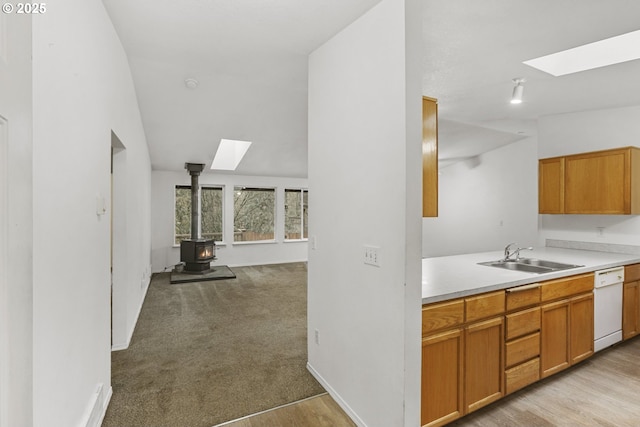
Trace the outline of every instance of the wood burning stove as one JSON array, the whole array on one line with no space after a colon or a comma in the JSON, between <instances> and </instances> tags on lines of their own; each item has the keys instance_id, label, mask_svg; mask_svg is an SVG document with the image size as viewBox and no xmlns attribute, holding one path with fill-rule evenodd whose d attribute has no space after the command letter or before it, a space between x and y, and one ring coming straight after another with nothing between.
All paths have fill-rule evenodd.
<instances>
[{"instance_id":1,"label":"wood burning stove","mask_svg":"<svg viewBox=\"0 0 640 427\"><path fill-rule=\"evenodd\" d=\"M182 240L180 246L180 261L184 263L184 267L183 271L198 274L210 270L210 262L216 259L215 254L215 241L210 239L203 239L199 237L199 216L198 205L199 191L198 177L204 168L205 164L186 163L185 168L190 173L191 177L191 238Z\"/></svg>"}]
</instances>

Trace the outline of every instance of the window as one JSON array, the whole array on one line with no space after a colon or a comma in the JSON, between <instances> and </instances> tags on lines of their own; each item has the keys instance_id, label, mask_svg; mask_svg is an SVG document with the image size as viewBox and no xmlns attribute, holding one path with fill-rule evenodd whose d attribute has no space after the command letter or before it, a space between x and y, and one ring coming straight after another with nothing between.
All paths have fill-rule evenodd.
<instances>
[{"instance_id":1,"label":"window","mask_svg":"<svg viewBox=\"0 0 640 427\"><path fill-rule=\"evenodd\" d=\"M182 240L190 238L191 233L190 229L191 223L191 193L190 186L176 186L175 191L175 221L174 244L179 245Z\"/></svg>"},{"instance_id":2,"label":"window","mask_svg":"<svg viewBox=\"0 0 640 427\"><path fill-rule=\"evenodd\" d=\"M201 237L218 241L223 241L223 194L222 187L201 187Z\"/></svg>"},{"instance_id":3,"label":"window","mask_svg":"<svg viewBox=\"0 0 640 427\"><path fill-rule=\"evenodd\" d=\"M212 239L219 241L223 240L222 229L223 231L223 191L222 187L206 187L202 186L200 190L200 237ZM174 244L179 245L182 240L191 238L191 186L176 186L175 191L175 219Z\"/></svg>"},{"instance_id":4,"label":"window","mask_svg":"<svg viewBox=\"0 0 640 427\"><path fill-rule=\"evenodd\" d=\"M285 189L285 240L299 240L308 238L308 190L295 189Z\"/></svg>"},{"instance_id":5,"label":"window","mask_svg":"<svg viewBox=\"0 0 640 427\"><path fill-rule=\"evenodd\" d=\"M253 241L274 240L275 220L275 189L271 188L258 188L234 187L234 242Z\"/></svg>"}]
</instances>

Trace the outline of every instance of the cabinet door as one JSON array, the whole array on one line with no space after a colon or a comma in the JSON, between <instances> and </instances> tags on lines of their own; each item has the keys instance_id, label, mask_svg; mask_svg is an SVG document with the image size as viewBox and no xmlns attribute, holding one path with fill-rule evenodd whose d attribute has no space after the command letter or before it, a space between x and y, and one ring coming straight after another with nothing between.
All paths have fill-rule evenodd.
<instances>
[{"instance_id":1,"label":"cabinet door","mask_svg":"<svg viewBox=\"0 0 640 427\"><path fill-rule=\"evenodd\" d=\"M548 304L541 306L541 368L541 379L566 368L570 365L569 344L569 312L570 308L568 299L557 302Z\"/></svg>"},{"instance_id":2,"label":"cabinet door","mask_svg":"<svg viewBox=\"0 0 640 427\"><path fill-rule=\"evenodd\" d=\"M638 334L640 330L640 281L636 281L632 282L624 283L623 300L623 339L628 339Z\"/></svg>"},{"instance_id":3,"label":"cabinet door","mask_svg":"<svg viewBox=\"0 0 640 427\"><path fill-rule=\"evenodd\" d=\"M594 297L593 292L570 299L570 355L572 364L582 361L592 355L594 351Z\"/></svg>"},{"instance_id":4,"label":"cabinet door","mask_svg":"<svg viewBox=\"0 0 640 427\"><path fill-rule=\"evenodd\" d=\"M463 415L462 389L463 385L463 330L460 328L423 338L422 343L421 408L421 426L438 426L443 425Z\"/></svg>"},{"instance_id":5,"label":"cabinet door","mask_svg":"<svg viewBox=\"0 0 640 427\"><path fill-rule=\"evenodd\" d=\"M565 157L565 214L626 214L631 213L630 170L630 151L626 149L621 149L570 156Z\"/></svg>"},{"instance_id":6,"label":"cabinet door","mask_svg":"<svg viewBox=\"0 0 640 427\"><path fill-rule=\"evenodd\" d=\"M504 371L503 359L504 339L504 317L495 318L466 326L465 334L465 407L469 413L501 398L504 394L504 383L503 379Z\"/></svg>"},{"instance_id":7,"label":"cabinet door","mask_svg":"<svg viewBox=\"0 0 640 427\"><path fill-rule=\"evenodd\" d=\"M564 212L564 158L552 158L539 160L539 213L544 214L560 214Z\"/></svg>"}]
</instances>

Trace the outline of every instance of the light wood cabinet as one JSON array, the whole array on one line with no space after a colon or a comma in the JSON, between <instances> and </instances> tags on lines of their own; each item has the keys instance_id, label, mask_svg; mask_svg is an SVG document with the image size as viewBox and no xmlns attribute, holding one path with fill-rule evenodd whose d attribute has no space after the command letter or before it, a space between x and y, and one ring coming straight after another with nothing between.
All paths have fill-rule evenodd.
<instances>
[{"instance_id":1,"label":"light wood cabinet","mask_svg":"<svg viewBox=\"0 0 640 427\"><path fill-rule=\"evenodd\" d=\"M553 374L570 366L569 347L569 303L567 299L559 302L543 305L541 309L541 371L542 378Z\"/></svg>"},{"instance_id":2,"label":"light wood cabinet","mask_svg":"<svg viewBox=\"0 0 640 427\"><path fill-rule=\"evenodd\" d=\"M458 418L464 414L463 397L463 341L464 333L462 327L423 338L422 343L421 408L421 425L426 426L441 426Z\"/></svg>"},{"instance_id":3,"label":"light wood cabinet","mask_svg":"<svg viewBox=\"0 0 640 427\"><path fill-rule=\"evenodd\" d=\"M540 284L534 284L508 289L506 295L506 307L507 311L505 333L505 361L504 365L505 373L505 393L508 394L520 389L540 379L540 370L539 365L540 357L540 333L541 321L539 304L541 297Z\"/></svg>"},{"instance_id":4,"label":"light wood cabinet","mask_svg":"<svg viewBox=\"0 0 640 427\"><path fill-rule=\"evenodd\" d=\"M444 425L467 413L471 412L504 396L503 364L504 352L504 321L505 291L498 291L475 296L422 306L422 334L421 413L421 425L431 427Z\"/></svg>"},{"instance_id":5,"label":"light wood cabinet","mask_svg":"<svg viewBox=\"0 0 640 427\"><path fill-rule=\"evenodd\" d=\"M423 217L438 217L438 111L437 100L432 98L423 97L422 112L422 145L423 175L422 179L423 189Z\"/></svg>"},{"instance_id":6,"label":"light wood cabinet","mask_svg":"<svg viewBox=\"0 0 640 427\"><path fill-rule=\"evenodd\" d=\"M593 272L548 281L431 304L424 305L422 311L421 425L430 427L441 426L493 402L504 396L577 363L593 354L594 317ZM640 282L640 263L636 271ZM640 322L640 308L635 311Z\"/></svg>"},{"instance_id":7,"label":"light wood cabinet","mask_svg":"<svg viewBox=\"0 0 640 427\"><path fill-rule=\"evenodd\" d=\"M542 301L546 303L541 306L541 344L540 367L541 377L545 378L587 358L593 354L594 319L593 304L593 274L590 273L567 278L554 280L543 283L541 290Z\"/></svg>"},{"instance_id":8,"label":"light wood cabinet","mask_svg":"<svg viewBox=\"0 0 640 427\"><path fill-rule=\"evenodd\" d=\"M539 160L539 213L546 214L640 214L640 149L635 147L626 147L617 149L599 151Z\"/></svg>"},{"instance_id":9,"label":"light wood cabinet","mask_svg":"<svg viewBox=\"0 0 640 427\"><path fill-rule=\"evenodd\" d=\"M539 213L544 214L560 214L564 212L564 158L560 157L556 158L544 159L539 161L539 174L538 178L539 184Z\"/></svg>"},{"instance_id":10,"label":"light wood cabinet","mask_svg":"<svg viewBox=\"0 0 640 427\"><path fill-rule=\"evenodd\" d=\"M466 411L471 412L499 399L504 395L503 374L503 334L504 318L500 317L480 322L467 326L465 330L465 366L464 373L465 377L464 390Z\"/></svg>"},{"instance_id":11,"label":"light wood cabinet","mask_svg":"<svg viewBox=\"0 0 640 427\"><path fill-rule=\"evenodd\" d=\"M623 290L623 339L628 339L640 334L640 264L625 266L625 280Z\"/></svg>"},{"instance_id":12,"label":"light wood cabinet","mask_svg":"<svg viewBox=\"0 0 640 427\"><path fill-rule=\"evenodd\" d=\"M581 296L575 297L570 300L570 359L572 365L586 359L594 353L594 294L591 292Z\"/></svg>"}]
</instances>

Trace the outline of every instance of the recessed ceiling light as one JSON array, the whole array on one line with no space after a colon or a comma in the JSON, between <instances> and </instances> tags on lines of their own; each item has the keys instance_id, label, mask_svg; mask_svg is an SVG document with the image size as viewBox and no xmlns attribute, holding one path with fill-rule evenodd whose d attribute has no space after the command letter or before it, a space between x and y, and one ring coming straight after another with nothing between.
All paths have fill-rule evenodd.
<instances>
[{"instance_id":1,"label":"recessed ceiling light","mask_svg":"<svg viewBox=\"0 0 640 427\"><path fill-rule=\"evenodd\" d=\"M555 76L560 76L630 61L640 59L640 30L602 40L523 62L525 64Z\"/></svg>"},{"instance_id":2,"label":"recessed ceiling light","mask_svg":"<svg viewBox=\"0 0 640 427\"><path fill-rule=\"evenodd\" d=\"M221 139L221 140L211 166L210 169L223 170L235 170L246 153L252 142L245 141Z\"/></svg>"}]
</instances>

